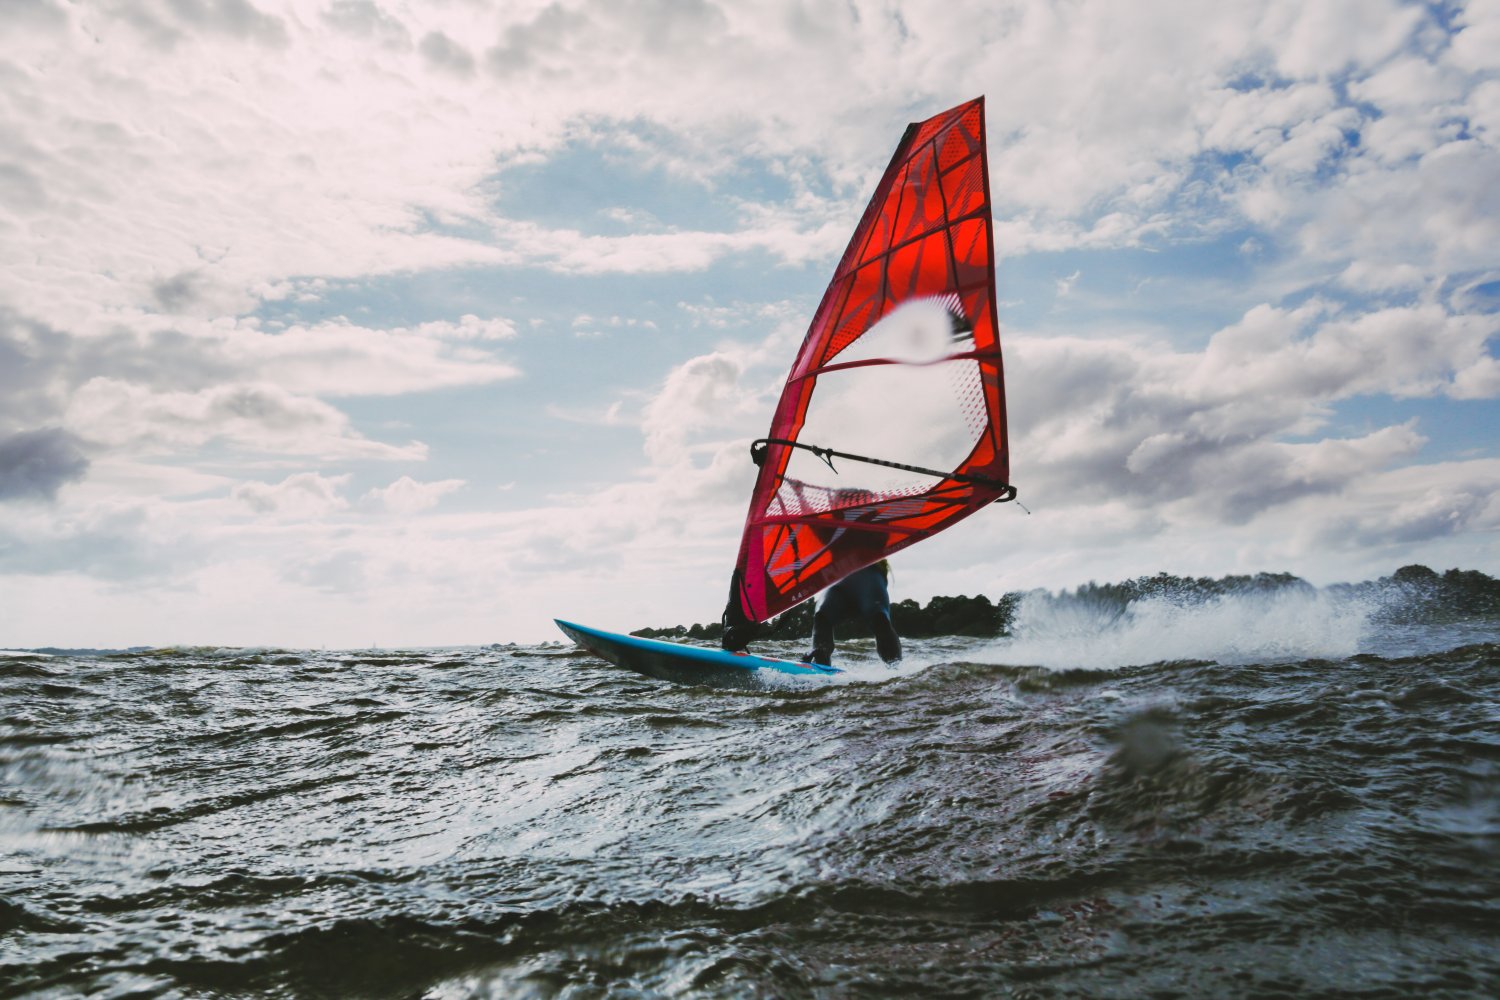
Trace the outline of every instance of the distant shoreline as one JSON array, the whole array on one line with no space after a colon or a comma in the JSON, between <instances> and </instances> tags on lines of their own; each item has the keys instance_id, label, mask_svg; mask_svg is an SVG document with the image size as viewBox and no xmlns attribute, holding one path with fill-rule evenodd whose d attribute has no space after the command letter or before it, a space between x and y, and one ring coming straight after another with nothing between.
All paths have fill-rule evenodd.
<instances>
[{"instance_id":1,"label":"distant shoreline","mask_svg":"<svg viewBox=\"0 0 1500 1000\"><path fill-rule=\"evenodd\" d=\"M892 604L892 619L898 633L907 638L967 637L996 638L1009 636L1017 609L1026 597L1036 595L1086 601L1123 610L1133 601L1154 597L1187 604L1230 596L1295 591L1391 597L1390 590L1396 589L1396 614L1430 617L1500 616L1500 580L1476 570L1449 569L1441 574L1422 564L1410 564L1385 577L1353 584L1341 583L1319 588L1288 572L1192 578L1163 573L1110 584L1093 583L1054 593L1040 589L1008 592L995 601L985 595L933 596L925 605L909 598ZM802 640L811 637L815 600L809 600L759 627L758 640ZM118 648L86 647L0 647L0 656L100 657L138 654L171 647L138 645ZM636 629L629 634L646 638L719 640L723 625L711 623ZM868 638L871 634L861 621L847 621L838 628L839 638Z\"/></svg>"},{"instance_id":2,"label":"distant shoreline","mask_svg":"<svg viewBox=\"0 0 1500 1000\"><path fill-rule=\"evenodd\" d=\"M1191 603L1233 595L1273 593L1290 590L1314 592L1320 589L1290 573L1264 573L1208 578L1179 577L1165 572L1117 583L1085 585L1057 596L1126 608L1132 601L1154 597ZM1391 576L1354 584L1334 584L1321 589L1332 593L1357 594L1383 592L1397 587L1412 613L1437 605L1451 613L1500 615L1500 581L1480 571L1452 569L1440 574L1425 565L1411 564L1396 570ZM966 636L992 638L1009 636L1017 607L1026 596L1048 591L1009 591L995 601L986 596L935 596L924 606L910 599L892 603L892 620L898 634L911 638ZM815 601L810 600L761 625L757 639L806 639L812 632ZM721 622L638 629L629 634L646 638L719 640L723 633ZM862 621L850 620L838 628L840 638L870 637L871 633Z\"/></svg>"}]
</instances>

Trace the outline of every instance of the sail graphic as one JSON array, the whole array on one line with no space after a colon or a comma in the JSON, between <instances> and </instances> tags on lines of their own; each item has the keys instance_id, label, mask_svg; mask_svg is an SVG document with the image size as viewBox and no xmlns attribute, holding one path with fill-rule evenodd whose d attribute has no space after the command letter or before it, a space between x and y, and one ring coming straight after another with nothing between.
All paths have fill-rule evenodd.
<instances>
[{"instance_id":1,"label":"sail graphic","mask_svg":"<svg viewBox=\"0 0 1500 1000\"><path fill-rule=\"evenodd\" d=\"M982 96L907 128L823 296L786 381L766 438L751 447L759 466L733 578L726 622L767 620L851 573L951 526L991 502L1011 499L1001 354L996 316L991 221Z\"/></svg>"}]
</instances>

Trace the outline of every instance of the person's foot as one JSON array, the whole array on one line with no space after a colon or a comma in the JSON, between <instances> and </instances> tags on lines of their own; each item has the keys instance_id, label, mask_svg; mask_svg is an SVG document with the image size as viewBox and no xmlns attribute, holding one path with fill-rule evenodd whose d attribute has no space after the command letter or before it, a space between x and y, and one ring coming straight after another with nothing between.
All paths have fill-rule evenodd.
<instances>
[{"instance_id":1,"label":"person's foot","mask_svg":"<svg viewBox=\"0 0 1500 1000\"><path fill-rule=\"evenodd\" d=\"M725 627L721 639L721 648L727 651L736 653L744 651L755 637L753 625L732 625Z\"/></svg>"}]
</instances>

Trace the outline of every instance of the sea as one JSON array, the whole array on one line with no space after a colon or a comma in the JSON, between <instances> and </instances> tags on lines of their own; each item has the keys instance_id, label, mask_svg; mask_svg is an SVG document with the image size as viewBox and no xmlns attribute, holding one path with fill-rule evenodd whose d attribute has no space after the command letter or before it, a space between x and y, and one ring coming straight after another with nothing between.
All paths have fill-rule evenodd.
<instances>
[{"instance_id":1,"label":"sea","mask_svg":"<svg viewBox=\"0 0 1500 1000\"><path fill-rule=\"evenodd\" d=\"M657 997L1493 997L1500 994L1500 622L1454 614L1397 615L1388 600L1310 589L1185 601L1152 596L1119 608L1057 594L1026 597L1008 638L911 640L898 668L880 664L868 639L842 644L835 678L766 677L752 690L671 684L621 670L567 643L349 651L188 647L91 656L9 653L0 658L0 997L652 998ZM770 643L765 652L795 656L801 645Z\"/></svg>"}]
</instances>

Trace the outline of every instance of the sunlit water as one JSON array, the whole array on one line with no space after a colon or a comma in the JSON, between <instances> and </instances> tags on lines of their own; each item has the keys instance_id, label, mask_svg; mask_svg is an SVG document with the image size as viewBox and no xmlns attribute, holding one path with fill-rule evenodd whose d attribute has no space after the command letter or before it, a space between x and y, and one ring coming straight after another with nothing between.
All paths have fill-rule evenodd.
<instances>
[{"instance_id":1,"label":"sunlit water","mask_svg":"<svg viewBox=\"0 0 1500 1000\"><path fill-rule=\"evenodd\" d=\"M1500 627L1484 621L1392 626L1376 608L1315 593L1233 597L1186 606L1151 600L1115 610L1037 597L1022 607L1014 639L913 641L899 671L879 665L865 642L841 650L846 676L745 691L679 686L635 676L565 645L367 653L200 649L103 658L0 657L0 989L4 995L469 997L842 996L1495 996L1500 978Z\"/></svg>"}]
</instances>

